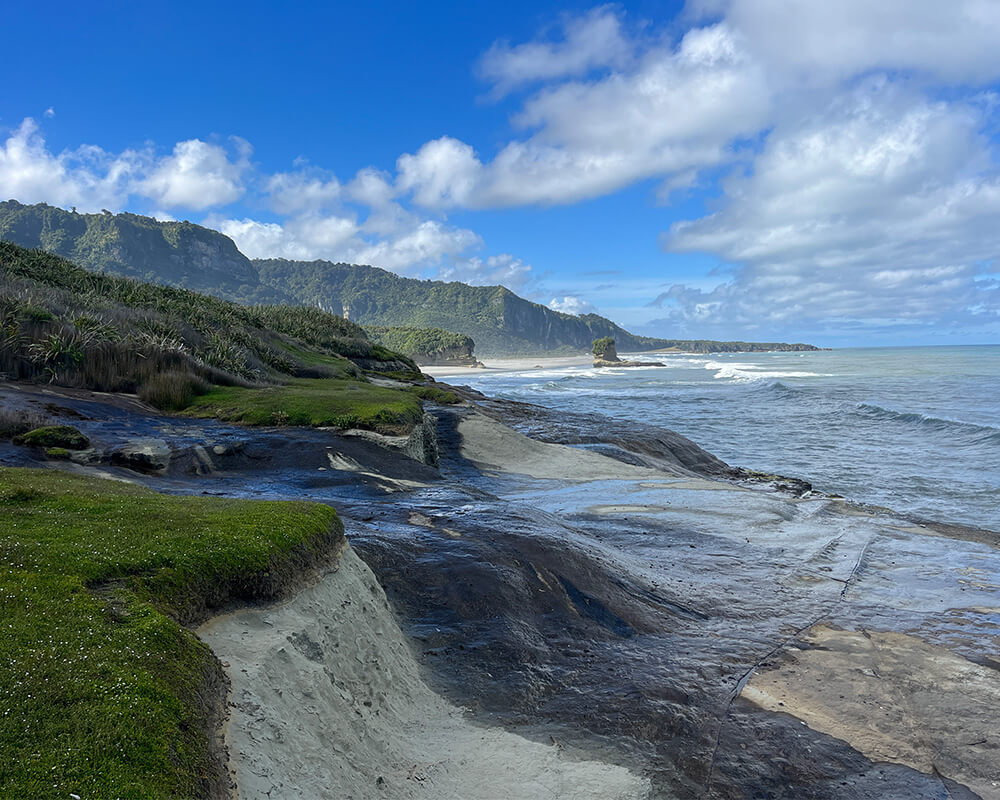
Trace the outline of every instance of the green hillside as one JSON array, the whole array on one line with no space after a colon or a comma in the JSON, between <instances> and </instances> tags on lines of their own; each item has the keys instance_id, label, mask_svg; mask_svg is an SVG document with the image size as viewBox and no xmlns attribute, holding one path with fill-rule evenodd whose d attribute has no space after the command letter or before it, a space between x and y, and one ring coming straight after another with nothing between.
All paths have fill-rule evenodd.
<instances>
[{"instance_id":1,"label":"green hillside","mask_svg":"<svg viewBox=\"0 0 1000 800\"><path fill-rule=\"evenodd\" d=\"M261 294L256 270L231 239L216 231L187 222L165 221L128 213L80 214L44 204L26 205L11 200L0 204L0 238L28 248L37 248L59 255L88 270L124 275L142 280L207 292L230 299L259 302L284 302L292 299L279 290L269 288Z\"/></svg>"},{"instance_id":2,"label":"green hillside","mask_svg":"<svg viewBox=\"0 0 1000 800\"><path fill-rule=\"evenodd\" d=\"M271 305L245 306L186 290L86 271L59 257L0 241L0 375L15 380L39 381L109 392L135 392L158 408L257 424L293 424L367 428L392 433L404 432L422 419L421 403L413 392L373 385L365 376L367 372L420 379L414 361L370 341L360 326L316 308Z\"/></svg>"}]
</instances>

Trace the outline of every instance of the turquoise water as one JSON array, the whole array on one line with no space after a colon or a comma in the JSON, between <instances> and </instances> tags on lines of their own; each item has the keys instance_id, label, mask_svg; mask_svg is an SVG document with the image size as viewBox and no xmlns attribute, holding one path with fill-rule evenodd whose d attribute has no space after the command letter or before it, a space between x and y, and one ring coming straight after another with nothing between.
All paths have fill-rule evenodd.
<instances>
[{"instance_id":1,"label":"turquoise water","mask_svg":"<svg viewBox=\"0 0 1000 800\"><path fill-rule=\"evenodd\" d=\"M662 368L609 370L578 368L466 375L462 379L484 393L571 410L602 413L619 419L640 421L676 430L733 465L805 478L818 489L926 518L1000 530L1000 346L861 348L820 352L654 356L668 365Z\"/></svg>"}]
</instances>

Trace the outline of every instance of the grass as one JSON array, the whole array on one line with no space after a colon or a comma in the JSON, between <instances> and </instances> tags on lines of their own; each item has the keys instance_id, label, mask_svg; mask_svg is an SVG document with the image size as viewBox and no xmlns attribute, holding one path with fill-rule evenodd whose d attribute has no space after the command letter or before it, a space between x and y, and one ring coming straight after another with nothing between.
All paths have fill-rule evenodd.
<instances>
[{"instance_id":1,"label":"grass","mask_svg":"<svg viewBox=\"0 0 1000 800\"><path fill-rule=\"evenodd\" d=\"M343 357L306 349L286 342L282 347L306 367L319 374L309 376L311 377L360 378L362 374L361 370L351 361Z\"/></svg>"},{"instance_id":2,"label":"grass","mask_svg":"<svg viewBox=\"0 0 1000 800\"><path fill-rule=\"evenodd\" d=\"M305 568L323 559L343 531L335 512L326 506L299 502L274 502L167 496L128 484L49 471L0 469L0 691L0 796L7 798L68 797L71 792L85 798L133 797L137 798L202 797L218 786L209 737L219 666L208 648L183 626L230 602L274 598Z\"/></svg>"},{"instance_id":3,"label":"grass","mask_svg":"<svg viewBox=\"0 0 1000 800\"><path fill-rule=\"evenodd\" d=\"M208 391L208 384L203 380L187 372L175 371L165 371L154 375L139 387L139 397L145 402L161 410L172 411L183 409L193 401L196 396Z\"/></svg>"},{"instance_id":4,"label":"grass","mask_svg":"<svg viewBox=\"0 0 1000 800\"><path fill-rule=\"evenodd\" d=\"M461 399L456 393L433 386L420 386L413 386L408 389L422 399L442 405L452 405L462 403Z\"/></svg>"},{"instance_id":5,"label":"grass","mask_svg":"<svg viewBox=\"0 0 1000 800\"><path fill-rule=\"evenodd\" d=\"M262 388L214 387L207 393L195 398L185 413L196 416L254 425L272 425L329 426L343 429L360 428L391 434L407 433L423 419L421 400L409 391L343 379L292 379L286 384Z\"/></svg>"}]
</instances>

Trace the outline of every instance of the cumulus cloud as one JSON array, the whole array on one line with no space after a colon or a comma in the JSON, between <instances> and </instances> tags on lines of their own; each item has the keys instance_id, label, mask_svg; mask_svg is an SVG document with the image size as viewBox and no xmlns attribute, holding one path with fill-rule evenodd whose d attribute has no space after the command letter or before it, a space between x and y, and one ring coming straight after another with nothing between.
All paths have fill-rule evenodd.
<instances>
[{"instance_id":1,"label":"cumulus cloud","mask_svg":"<svg viewBox=\"0 0 1000 800\"><path fill-rule=\"evenodd\" d=\"M86 211L96 211L105 208L116 210L122 208L128 197L132 178L142 169L147 157L143 154L128 150L116 157L95 146L85 146L56 154L49 151L37 123L27 117L0 146L0 195L27 203L42 202L67 206L77 206Z\"/></svg>"},{"instance_id":2,"label":"cumulus cloud","mask_svg":"<svg viewBox=\"0 0 1000 800\"><path fill-rule=\"evenodd\" d=\"M983 111L971 104L924 101L880 78L831 103L824 113L774 129L750 172L732 177L725 186L727 202L723 209L700 219L673 224L663 243L672 252L709 252L738 267L733 278L708 291L674 285L653 301L668 311L667 320L750 326L764 324L775 326L826 321L912 322L959 321L965 324L998 322L997 292L986 292L981 276L1000 251L1000 231L994 223L1000 211L1000 176L992 163L990 142L982 133Z\"/></svg>"},{"instance_id":3,"label":"cumulus cloud","mask_svg":"<svg viewBox=\"0 0 1000 800\"><path fill-rule=\"evenodd\" d=\"M993 0L951 0L945 3L934 0L840 0L836 3L792 2L785 0L694 0L688 8L697 15L722 15L730 25L743 33L749 51L755 59L767 65L774 78L812 83L837 81L871 71L906 70L921 78L952 83L984 83L1000 77L1000 50L995 46L1000 37L1000 6Z\"/></svg>"},{"instance_id":4,"label":"cumulus cloud","mask_svg":"<svg viewBox=\"0 0 1000 800\"><path fill-rule=\"evenodd\" d=\"M341 185L334 175L326 175L319 171L312 172L285 172L272 175L266 182L266 189L272 209L281 214L292 214L305 211L319 212L334 206L341 198Z\"/></svg>"},{"instance_id":5,"label":"cumulus cloud","mask_svg":"<svg viewBox=\"0 0 1000 800\"><path fill-rule=\"evenodd\" d=\"M577 296L569 295L554 298L548 303L548 307L553 310L574 315L596 313L597 309L593 304Z\"/></svg>"},{"instance_id":6,"label":"cumulus cloud","mask_svg":"<svg viewBox=\"0 0 1000 800\"><path fill-rule=\"evenodd\" d=\"M141 186L142 193L154 199L165 207L182 207L198 210L232 203L244 194L242 179L249 166L250 147L247 141L233 137L237 152L235 160L231 160L225 148L197 139L177 142L171 155L160 160Z\"/></svg>"},{"instance_id":7,"label":"cumulus cloud","mask_svg":"<svg viewBox=\"0 0 1000 800\"><path fill-rule=\"evenodd\" d=\"M526 139L510 141L492 160L484 164L469 145L446 136L398 159L399 190L412 193L417 204L433 208L453 206L484 207L566 203L606 194L649 176L666 176L720 164L732 158L732 140L755 134L766 122L771 98L763 71L746 54L740 37L723 23L689 31L676 46L656 44L637 53L633 67L591 80L565 82L545 87L528 99L513 121L517 128L534 132Z\"/></svg>"},{"instance_id":8,"label":"cumulus cloud","mask_svg":"<svg viewBox=\"0 0 1000 800\"><path fill-rule=\"evenodd\" d=\"M474 202L472 195L481 179L482 165L472 147L456 139L447 136L425 143L416 154L403 154L397 161L398 189L403 192L412 191L417 204L430 207L464 205Z\"/></svg>"},{"instance_id":9,"label":"cumulus cloud","mask_svg":"<svg viewBox=\"0 0 1000 800\"><path fill-rule=\"evenodd\" d=\"M474 257L454 259L450 265L444 266L438 270L437 277L443 280L464 282L473 285L501 285L515 292L524 290L534 279L532 267L513 255L502 253L484 258Z\"/></svg>"},{"instance_id":10,"label":"cumulus cloud","mask_svg":"<svg viewBox=\"0 0 1000 800\"><path fill-rule=\"evenodd\" d=\"M450 227L435 220L412 219L409 226L398 228L392 236L368 236L363 225L352 217L308 215L290 218L281 222L263 222L247 218L208 220L216 227L234 240L241 251L252 259L277 257L304 260L318 259L375 265L405 274L417 274L421 269L438 266L482 245L482 240L471 230Z\"/></svg>"},{"instance_id":11,"label":"cumulus cloud","mask_svg":"<svg viewBox=\"0 0 1000 800\"><path fill-rule=\"evenodd\" d=\"M507 42L497 42L482 56L477 70L483 79L494 84L493 96L500 96L519 86L533 82L580 75L599 67L618 66L627 63L632 54L632 46L623 34L621 15L614 6L600 6L578 17L564 16L560 25L562 41L538 40L514 46Z\"/></svg>"}]
</instances>

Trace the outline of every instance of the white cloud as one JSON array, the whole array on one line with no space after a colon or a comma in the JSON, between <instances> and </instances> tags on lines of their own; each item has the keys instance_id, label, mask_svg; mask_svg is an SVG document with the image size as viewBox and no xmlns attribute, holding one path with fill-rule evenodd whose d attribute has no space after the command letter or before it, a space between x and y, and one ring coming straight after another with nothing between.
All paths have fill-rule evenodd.
<instances>
[{"instance_id":1,"label":"white cloud","mask_svg":"<svg viewBox=\"0 0 1000 800\"><path fill-rule=\"evenodd\" d=\"M632 47L623 34L620 16L613 6L600 6L579 17L565 16L562 21L562 41L546 41L538 40L512 47L508 42L496 42L481 58L478 69L482 78L495 84L494 96L500 96L521 85L538 81L580 75L599 67L624 65L631 57Z\"/></svg>"},{"instance_id":2,"label":"white cloud","mask_svg":"<svg viewBox=\"0 0 1000 800\"><path fill-rule=\"evenodd\" d=\"M44 117L49 118L54 118L55 114L54 108L50 106L46 109L44 113Z\"/></svg>"},{"instance_id":3,"label":"white cloud","mask_svg":"<svg viewBox=\"0 0 1000 800\"><path fill-rule=\"evenodd\" d=\"M977 279L1000 253L1000 175L991 160L990 141L979 132L985 123L980 109L968 104L923 101L882 79L864 85L851 96L835 99L824 113L774 129L749 173L735 176L725 185L727 204L720 211L700 219L674 224L663 243L674 252L709 252L739 267L733 278L708 291L676 285L656 298L671 320L736 326L821 324L833 320L875 324L954 321L964 324L996 324L1000 319L997 292L984 292L985 284ZM968 311L979 306L980 315Z\"/></svg>"},{"instance_id":4,"label":"white cloud","mask_svg":"<svg viewBox=\"0 0 1000 800\"><path fill-rule=\"evenodd\" d=\"M482 246L482 240L472 231L447 226L437 221L412 219L409 227L397 230L393 236L369 236L357 221L349 217L311 215L290 218L281 223L259 221L251 219L210 219L206 221L232 238L243 253L252 258L280 257L301 260L321 259L330 261L368 264L407 274L415 274L422 269L449 263L469 250Z\"/></svg>"},{"instance_id":5,"label":"white cloud","mask_svg":"<svg viewBox=\"0 0 1000 800\"><path fill-rule=\"evenodd\" d=\"M142 169L145 155L132 151L126 151L116 157L96 147L86 146L54 154L48 150L38 126L32 118L25 118L0 146L0 196L27 203L44 202L65 206L79 206L82 211L95 211L105 208L116 210L122 208L127 199L132 176Z\"/></svg>"},{"instance_id":6,"label":"white cloud","mask_svg":"<svg viewBox=\"0 0 1000 800\"><path fill-rule=\"evenodd\" d=\"M413 191L415 200L418 204L431 207L465 205L474 200L471 195L481 179L482 165L470 145L446 136L425 143L415 155L403 154L397 161L398 178L397 185L401 192Z\"/></svg>"},{"instance_id":7,"label":"white cloud","mask_svg":"<svg viewBox=\"0 0 1000 800\"><path fill-rule=\"evenodd\" d=\"M728 24L743 33L749 51L758 62L766 64L773 78L811 83L837 81L874 70L906 70L921 78L950 83L983 83L1000 77L1000 5L994 0L882 0L839 0L835 2L789 2L782 0L713 0L689 3L691 11L725 15Z\"/></svg>"},{"instance_id":8,"label":"white cloud","mask_svg":"<svg viewBox=\"0 0 1000 800\"><path fill-rule=\"evenodd\" d=\"M548 307L553 310L574 315L596 313L597 309L593 304L577 296L569 295L554 298L548 303Z\"/></svg>"},{"instance_id":9,"label":"white cloud","mask_svg":"<svg viewBox=\"0 0 1000 800\"><path fill-rule=\"evenodd\" d=\"M115 211L127 207L132 196L144 197L155 201L157 210L181 207L196 210L230 203L243 195L243 176L249 169L250 145L234 137L235 159L231 160L225 148L194 139L177 143L171 155L157 159L150 146L140 150L127 149L116 155L93 145L83 145L75 149L54 153L49 150L37 123L27 117L0 146L0 195L26 203L43 202L65 206L77 206L83 211L95 211L105 208Z\"/></svg>"},{"instance_id":10,"label":"white cloud","mask_svg":"<svg viewBox=\"0 0 1000 800\"><path fill-rule=\"evenodd\" d=\"M677 46L655 45L636 55L634 67L591 81L571 81L543 89L527 100L514 122L518 128L535 132L527 139L508 142L491 162L483 164L469 145L448 137L426 143L415 155L405 154L398 161L400 191L412 191L415 202L426 207L493 207L574 202L614 191L638 180L716 165L732 158L732 139L755 134L766 122L771 99L763 71L745 54L740 37L722 23L689 31Z\"/></svg>"},{"instance_id":11,"label":"white cloud","mask_svg":"<svg viewBox=\"0 0 1000 800\"><path fill-rule=\"evenodd\" d=\"M347 186L347 192L351 199L370 207L381 207L391 202L396 193L392 185L392 179L389 173L372 168L366 168L359 171L354 178Z\"/></svg>"},{"instance_id":12,"label":"white cloud","mask_svg":"<svg viewBox=\"0 0 1000 800\"><path fill-rule=\"evenodd\" d=\"M453 259L451 263L439 269L437 276L441 280L458 281L472 285L501 285L513 291L521 291L533 280L532 267L513 255L502 253L484 259L480 257L460 258Z\"/></svg>"},{"instance_id":13,"label":"white cloud","mask_svg":"<svg viewBox=\"0 0 1000 800\"><path fill-rule=\"evenodd\" d=\"M272 209L281 214L292 214L305 211L318 212L334 206L341 197L341 186L335 176L328 176L318 172L275 173L267 180L266 189Z\"/></svg>"},{"instance_id":14,"label":"white cloud","mask_svg":"<svg viewBox=\"0 0 1000 800\"><path fill-rule=\"evenodd\" d=\"M297 260L310 260L321 258L336 261L341 260L341 256L358 246L358 226L355 220L349 217L316 215L289 219L283 223L263 222L251 219L210 219L206 221L234 240L241 251L250 258L287 258Z\"/></svg>"},{"instance_id":15,"label":"white cloud","mask_svg":"<svg viewBox=\"0 0 1000 800\"><path fill-rule=\"evenodd\" d=\"M236 161L231 161L225 148L197 139L177 142L171 156L161 159L140 186L142 193L166 207L182 207L198 210L229 204L239 199L244 193L242 179L249 166L250 145L243 140L234 139L237 151Z\"/></svg>"},{"instance_id":16,"label":"white cloud","mask_svg":"<svg viewBox=\"0 0 1000 800\"><path fill-rule=\"evenodd\" d=\"M368 244L355 251L350 259L358 263L376 265L400 272L414 272L419 268L436 264L446 257L454 257L482 244L480 237L470 230L450 228L435 220L426 220L420 222L413 228L398 235Z\"/></svg>"}]
</instances>

